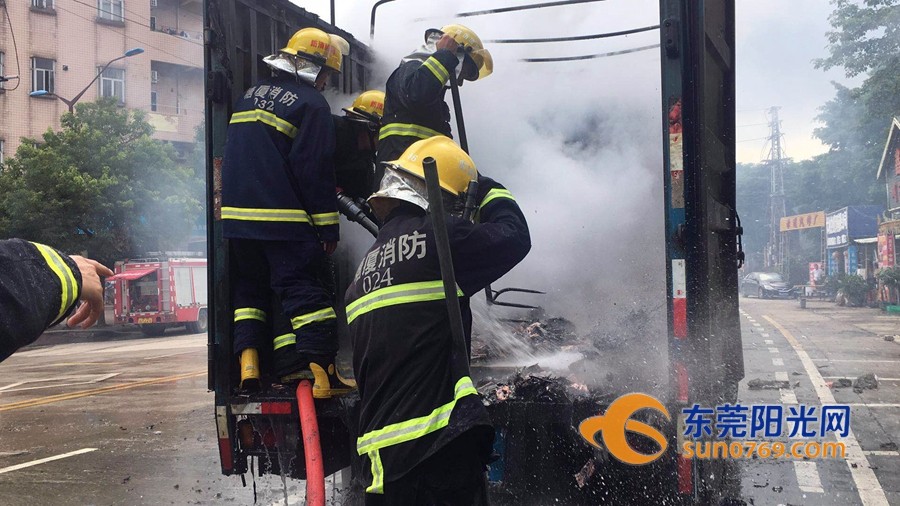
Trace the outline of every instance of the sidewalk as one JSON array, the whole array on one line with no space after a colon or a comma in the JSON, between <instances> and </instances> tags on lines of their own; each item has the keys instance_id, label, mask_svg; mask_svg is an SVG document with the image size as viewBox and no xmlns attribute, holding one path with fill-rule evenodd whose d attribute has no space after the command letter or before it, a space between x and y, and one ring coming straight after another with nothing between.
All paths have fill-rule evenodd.
<instances>
[{"instance_id":1,"label":"sidewalk","mask_svg":"<svg viewBox=\"0 0 900 506\"><path fill-rule=\"evenodd\" d=\"M879 309L863 307L843 307L831 302L807 299L807 311L850 325L880 337L900 335L900 313L887 313ZM895 342L900 345L900 337Z\"/></svg>"}]
</instances>

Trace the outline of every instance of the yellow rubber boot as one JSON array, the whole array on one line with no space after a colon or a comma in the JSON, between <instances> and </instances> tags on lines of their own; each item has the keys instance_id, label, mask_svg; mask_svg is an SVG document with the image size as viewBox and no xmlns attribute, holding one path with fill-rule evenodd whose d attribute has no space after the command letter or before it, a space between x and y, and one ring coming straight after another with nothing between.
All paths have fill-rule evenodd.
<instances>
[{"instance_id":1,"label":"yellow rubber boot","mask_svg":"<svg viewBox=\"0 0 900 506\"><path fill-rule=\"evenodd\" d=\"M351 392L357 388L357 384L354 380L342 378L333 363L324 366L311 361L309 366L314 378L314 384L312 388L313 397L317 399L326 399L335 396L345 395Z\"/></svg>"},{"instance_id":2,"label":"yellow rubber boot","mask_svg":"<svg viewBox=\"0 0 900 506\"><path fill-rule=\"evenodd\" d=\"M258 352L255 348L246 348L241 354L240 361L241 373L240 390L259 390L261 386L260 377L259 359Z\"/></svg>"}]
</instances>

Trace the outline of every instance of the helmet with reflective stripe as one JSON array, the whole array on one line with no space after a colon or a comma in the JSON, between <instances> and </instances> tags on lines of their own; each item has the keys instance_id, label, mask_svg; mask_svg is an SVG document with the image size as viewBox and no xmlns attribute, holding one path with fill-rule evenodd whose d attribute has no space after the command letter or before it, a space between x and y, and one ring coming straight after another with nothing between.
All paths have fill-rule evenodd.
<instances>
[{"instance_id":1,"label":"helmet with reflective stripe","mask_svg":"<svg viewBox=\"0 0 900 506\"><path fill-rule=\"evenodd\" d=\"M320 65L324 65L331 45L331 39L327 33L316 28L304 28L295 32L285 47L281 48L281 52L306 58Z\"/></svg>"},{"instance_id":2,"label":"helmet with reflective stripe","mask_svg":"<svg viewBox=\"0 0 900 506\"><path fill-rule=\"evenodd\" d=\"M343 57L349 54L350 46L348 42L343 38L337 35L329 34L330 41L330 45L326 53L326 59L325 66L337 72L341 72Z\"/></svg>"},{"instance_id":3,"label":"helmet with reflective stripe","mask_svg":"<svg viewBox=\"0 0 900 506\"><path fill-rule=\"evenodd\" d=\"M431 156L436 161L441 188L455 196L458 196L466 192L469 182L477 178L478 174L474 163L467 153L446 136L434 136L414 143L408 147L400 158L389 163L393 168L398 169L424 180L424 173L423 160Z\"/></svg>"},{"instance_id":4,"label":"helmet with reflective stripe","mask_svg":"<svg viewBox=\"0 0 900 506\"><path fill-rule=\"evenodd\" d=\"M380 120L383 115L384 107L385 93L379 90L367 90L357 97L349 108L343 108L347 113L356 114L361 116L368 120Z\"/></svg>"},{"instance_id":5,"label":"helmet with reflective stripe","mask_svg":"<svg viewBox=\"0 0 900 506\"><path fill-rule=\"evenodd\" d=\"M485 49L481 40L474 31L460 24L452 24L444 26L440 29L428 29L425 33L426 44L434 34L442 35L447 34L451 36L460 46L465 52L468 60L470 60L477 70L477 77L474 72L468 75L464 74L464 78L468 80L473 81L486 77L492 73L493 67L493 61L489 51Z\"/></svg>"}]
</instances>

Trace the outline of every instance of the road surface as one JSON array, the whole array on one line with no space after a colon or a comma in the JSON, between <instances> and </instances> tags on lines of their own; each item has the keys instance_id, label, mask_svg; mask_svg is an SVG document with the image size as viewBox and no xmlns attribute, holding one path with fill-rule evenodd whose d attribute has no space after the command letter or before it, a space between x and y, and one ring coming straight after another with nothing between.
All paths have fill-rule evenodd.
<instances>
[{"instance_id":1,"label":"road surface","mask_svg":"<svg viewBox=\"0 0 900 506\"><path fill-rule=\"evenodd\" d=\"M68 504L124 505L195 504L253 504L253 485L243 487L240 478L220 476L211 394L206 391L206 336L169 330L164 337L148 338L132 332L72 341L70 335L49 335L0 364L0 487L3 505ZM807 309L800 309L797 301L740 299L746 372L739 394L740 402L820 405L833 401L852 405L852 460L739 460L740 498L752 505L900 505L900 342L884 341L884 335L900 334L900 319L862 308L840 308L831 303L810 301ZM278 477L257 478L258 505L284 504L284 489ZM851 388L831 388L829 383L871 372L879 376L879 388L858 393ZM747 387L750 380L787 381L786 388L753 390ZM302 504L303 483L287 482L289 504Z\"/></svg>"}]
</instances>

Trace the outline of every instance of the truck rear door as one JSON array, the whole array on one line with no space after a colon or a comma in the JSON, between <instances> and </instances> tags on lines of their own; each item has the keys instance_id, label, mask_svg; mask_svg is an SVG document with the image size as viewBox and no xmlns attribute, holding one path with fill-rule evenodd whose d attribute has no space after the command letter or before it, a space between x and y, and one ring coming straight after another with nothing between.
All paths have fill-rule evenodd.
<instances>
[{"instance_id":1,"label":"truck rear door","mask_svg":"<svg viewBox=\"0 0 900 506\"><path fill-rule=\"evenodd\" d=\"M711 406L736 400L737 384L744 375L738 307L738 237L740 232L735 207L735 144L734 3L726 0L660 0L661 18L662 88L667 221L666 232L669 344L673 391L678 415L683 406L696 403ZM702 500L720 489L724 473L706 468L700 470L695 462L679 458L677 468L679 494Z\"/></svg>"}]
</instances>

